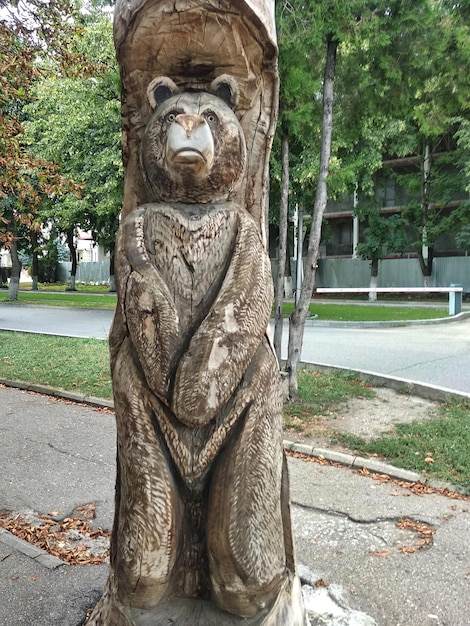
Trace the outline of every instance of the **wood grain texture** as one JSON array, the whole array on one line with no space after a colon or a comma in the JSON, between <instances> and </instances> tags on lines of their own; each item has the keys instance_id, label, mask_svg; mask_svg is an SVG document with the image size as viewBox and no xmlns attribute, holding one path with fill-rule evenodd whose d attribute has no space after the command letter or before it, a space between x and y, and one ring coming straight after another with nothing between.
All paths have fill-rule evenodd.
<instances>
[{"instance_id":1,"label":"wood grain texture","mask_svg":"<svg viewBox=\"0 0 470 626\"><path fill-rule=\"evenodd\" d=\"M86 622L88 626L222 625L305 626L306 621L296 569L290 520L288 479L282 445L282 397L279 367L267 334L273 296L270 263L263 238L267 166L277 105L276 48L272 2L169 0L118 1L116 5L115 37L123 88L123 141L125 181L123 216L116 244L116 277L118 303L110 335L111 366L117 425L117 471L116 502L109 577L102 597Z\"/></svg>"},{"instance_id":2,"label":"wood grain texture","mask_svg":"<svg viewBox=\"0 0 470 626\"><path fill-rule=\"evenodd\" d=\"M278 94L277 49L273 0L205 0L201 1L193 0L118 0L115 9L114 29L117 55L121 70L122 98L123 151L125 171L125 183L123 215L152 199L146 194L140 169L140 153L143 130L151 117L152 112L146 97L147 86L154 77L160 75L170 76L183 90L192 89L205 90L214 78L224 73L233 74L240 86L240 101L237 107L237 115L244 132L247 148L247 173L241 186L231 199L247 209L254 218L265 242L264 225L267 205L269 156L277 118Z\"/></svg>"}]
</instances>

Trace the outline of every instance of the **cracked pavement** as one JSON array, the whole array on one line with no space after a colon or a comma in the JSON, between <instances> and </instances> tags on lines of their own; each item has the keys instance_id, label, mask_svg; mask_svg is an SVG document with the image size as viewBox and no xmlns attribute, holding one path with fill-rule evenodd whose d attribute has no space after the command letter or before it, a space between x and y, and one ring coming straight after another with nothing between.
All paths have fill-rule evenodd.
<instances>
[{"instance_id":1,"label":"cracked pavement","mask_svg":"<svg viewBox=\"0 0 470 626\"><path fill-rule=\"evenodd\" d=\"M470 501L453 499L437 494L419 496L393 482L381 482L348 470L289 458L292 504L298 561L313 568L320 579L339 585L347 596L351 607L358 609L373 617L379 626L463 626L469 623L466 608L470 594L470 549L468 538L470 527ZM406 518L427 525L435 531L428 544L419 550L420 538L415 530L397 527L397 522ZM415 552L401 551L411 547Z\"/></svg>"},{"instance_id":2,"label":"cracked pavement","mask_svg":"<svg viewBox=\"0 0 470 626\"><path fill-rule=\"evenodd\" d=\"M313 614L312 623L334 626L465 626L468 622L468 599L470 595L470 501L453 499L437 494L419 496L393 482L380 482L342 467L328 466L289 457L294 535L303 578L311 583L312 597L307 600L320 614ZM79 505L96 502L96 525L108 531L112 526L115 467L115 428L113 415L96 409L14 389L0 387L0 510L51 512L59 519L70 515ZM27 556L0 533L0 623L12 626L77 626L98 596L107 574L106 565L45 567L38 559ZM425 524L434 531L425 547L409 554L403 548L416 548L421 540L414 526L396 527L403 518Z\"/></svg>"}]
</instances>

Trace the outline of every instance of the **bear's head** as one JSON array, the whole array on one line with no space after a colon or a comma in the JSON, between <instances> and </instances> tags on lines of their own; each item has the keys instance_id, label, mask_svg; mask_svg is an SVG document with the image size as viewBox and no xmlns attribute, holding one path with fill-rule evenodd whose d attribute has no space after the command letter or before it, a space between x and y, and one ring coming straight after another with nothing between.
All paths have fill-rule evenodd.
<instances>
[{"instance_id":1,"label":"bear's head","mask_svg":"<svg viewBox=\"0 0 470 626\"><path fill-rule=\"evenodd\" d=\"M245 138L241 127L233 111L238 99L238 87L233 78L227 75L222 75L213 81L208 92L180 92L174 82L166 77L158 77L151 82L146 93L154 112L145 129L142 141L141 162L152 201L199 203L220 202L228 199L231 192L236 189L244 173L246 158Z\"/></svg>"}]
</instances>

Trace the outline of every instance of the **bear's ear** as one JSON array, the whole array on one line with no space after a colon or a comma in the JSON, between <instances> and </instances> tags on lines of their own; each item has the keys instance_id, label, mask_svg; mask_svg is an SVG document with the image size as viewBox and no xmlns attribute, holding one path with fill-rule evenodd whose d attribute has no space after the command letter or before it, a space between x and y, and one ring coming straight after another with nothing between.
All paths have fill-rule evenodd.
<instances>
[{"instance_id":1,"label":"bear's ear","mask_svg":"<svg viewBox=\"0 0 470 626\"><path fill-rule=\"evenodd\" d=\"M154 109L161 105L161 104L175 94L179 92L177 85L169 78L164 76L160 76L153 79L149 84L147 88L147 97L152 109Z\"/></svg>"},{"instance_id":2,"label":"bear's ear","mask_svg":"<svg viewBox=\"0 0 470 626\"><path fill-rule=\"evenodd\" d=\"M210 92L223 100L233 109L235 109L239 101L239 89L237 81L233 76L226 74L222 74L213 81L210 86Z\"/></svg>"}]
</instances>

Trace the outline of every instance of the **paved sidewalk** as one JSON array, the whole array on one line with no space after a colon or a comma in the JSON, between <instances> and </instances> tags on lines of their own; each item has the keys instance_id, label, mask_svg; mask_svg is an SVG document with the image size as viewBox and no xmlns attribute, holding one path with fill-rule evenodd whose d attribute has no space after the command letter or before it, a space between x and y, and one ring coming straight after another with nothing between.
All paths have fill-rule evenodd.
<instances>
[{"instance_id":1,"label":"paved sidewalk","mask_svg":"<svg viewBox=\"0 0 470 626\"><path fill-rule=\"evenodd\" d=\"M316 624L378 626L465 626L468 622L468 605L470 594L470 500L448 498L441 494L417 495L401 483L374 479L340 466L325 465L290 457L292 511L301 575L313 585L307 588L307 601L317 612ZM52 513L57 520L73 515L78 507L92 503L96 504L96 518L92 524L109 530L112 524L115 464L115 436L114 415L90 407L0 386L0 509L26 514ZM0 624L7 626L79 626L89 608L99 596L107 574L107 565L70 566L30 549L29 545L0 530Z\"/></svg>"}]
</instances>

